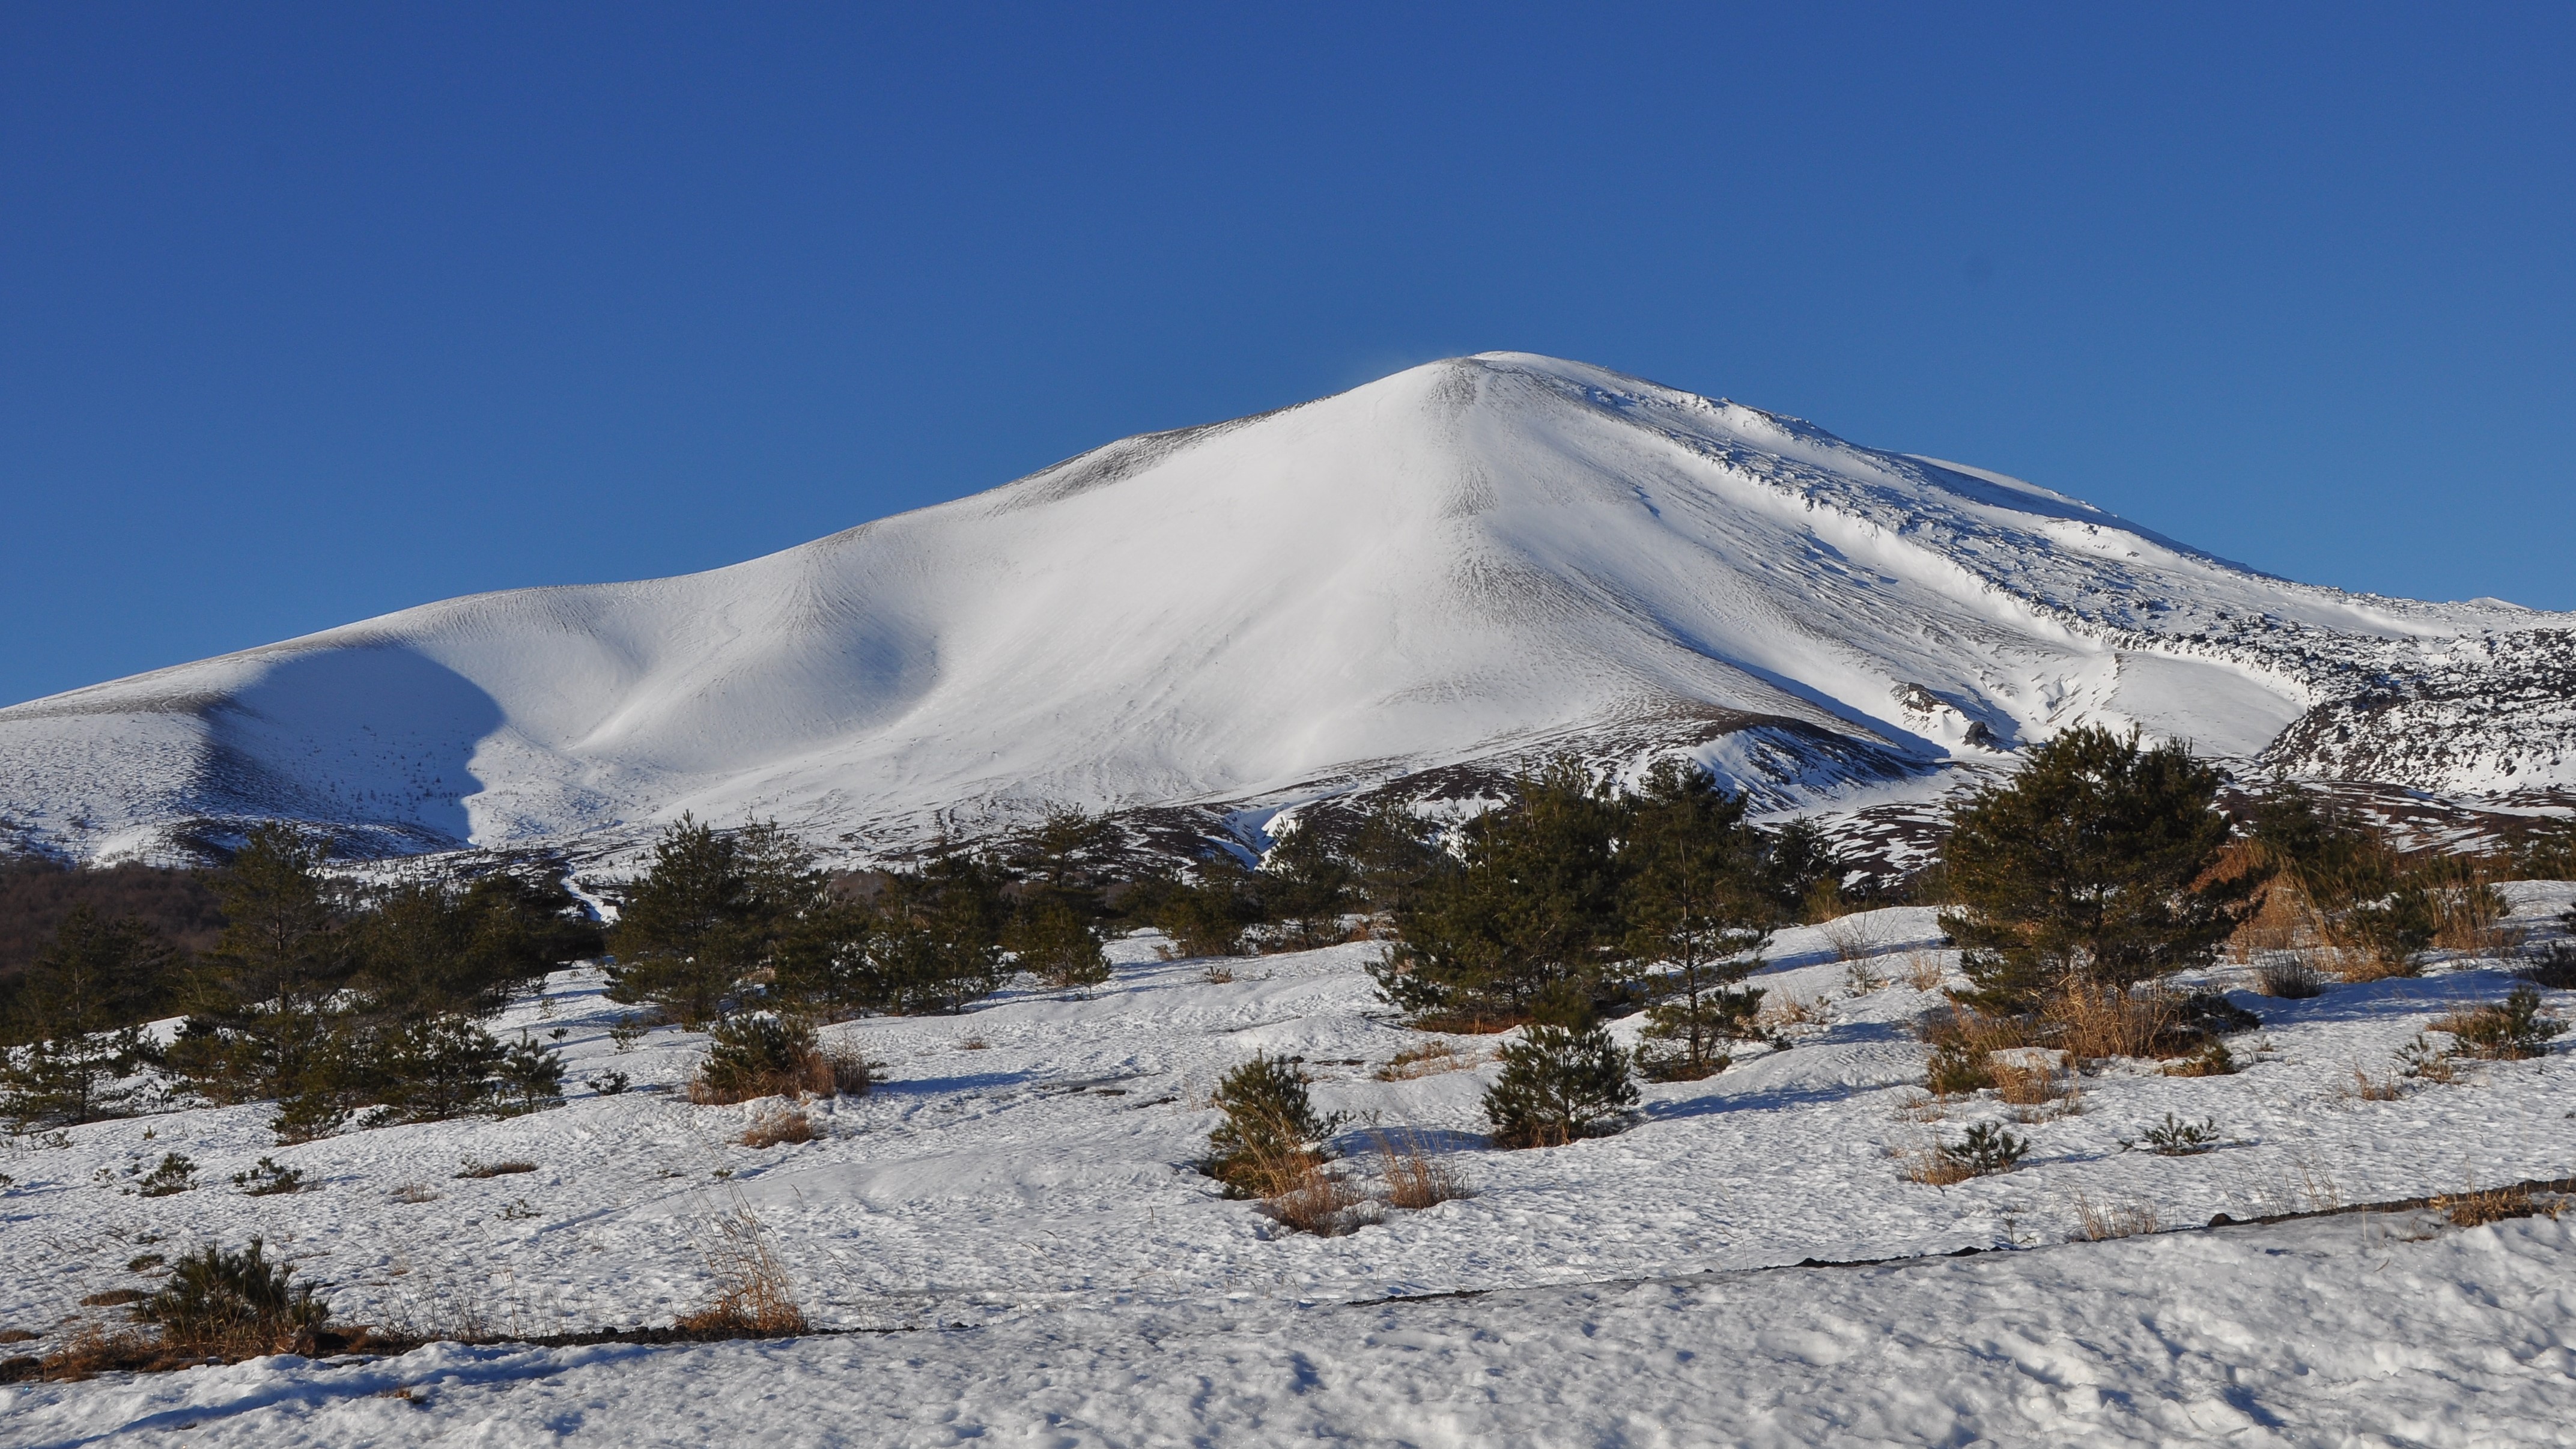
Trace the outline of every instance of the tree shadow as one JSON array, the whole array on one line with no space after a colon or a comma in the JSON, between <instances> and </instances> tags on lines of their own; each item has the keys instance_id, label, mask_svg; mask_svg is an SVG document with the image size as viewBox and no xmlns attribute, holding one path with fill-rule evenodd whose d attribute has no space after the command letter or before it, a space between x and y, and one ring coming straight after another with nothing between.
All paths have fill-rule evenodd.
<instances>
[{"instance_id":1,"label":"tree shadow","mask_svg":"<svg viewBox=\"0 0 2576 1449\"><path fill-rule=\"evenodd\" d=\"M1032 1071L995 1071L945 1076L895 1079L878 1082L871 1089L871 1095L882 1096L902 1095L925 1096L955 1093L1001 1090L1026 1086L1037 1077Z\"/></svg>"}]
</instances>

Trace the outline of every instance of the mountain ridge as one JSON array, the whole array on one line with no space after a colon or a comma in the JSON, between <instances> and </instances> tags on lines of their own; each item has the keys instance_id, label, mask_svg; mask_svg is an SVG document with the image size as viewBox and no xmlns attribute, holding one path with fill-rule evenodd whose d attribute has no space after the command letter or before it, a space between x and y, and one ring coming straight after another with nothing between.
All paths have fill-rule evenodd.
<instances>
[{"instance_id":1,"label":"mountain ridge","mask_svg":"<svg viewBox=\"0 0 2576 1449\"><path fill-rule=\"evenodd\" d=\"M1906 782L1935 793L1957 769L2008 768L2013 748L2081 719L2136 725L2261 769L2470 795L2576 788L2568 683L2576 679L2576 615L2356 595L2258 574L2054 491L1984 469L1852 445L1813 423L1529 353L1445 359L1292 408L1112 441L997 487L697 575L473 594L0 710L0 826L38 848L84 858L190 850L272 817L332 828L357 852L628 845L683 809L720 821L769 815L861 857L994 832L1055 801L1108 810L1260 808L1488 761L1497 770L1545 739L1621 769L1657 752L1690 751L1771 808L1820 807ZM2438 737L2473 719L2474 742Z\"/></svg>"}]
</instances>

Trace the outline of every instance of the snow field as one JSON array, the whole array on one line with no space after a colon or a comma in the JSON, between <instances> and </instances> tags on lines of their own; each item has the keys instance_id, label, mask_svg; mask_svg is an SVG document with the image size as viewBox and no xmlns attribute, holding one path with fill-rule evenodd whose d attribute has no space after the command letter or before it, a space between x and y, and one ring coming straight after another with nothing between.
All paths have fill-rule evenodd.
<instances>
[{"instance_id":1,"label":"snow field","mask_svg":"<svg viewBox=\"0 0 2576 1449\"><path fill-rule=\"evenodd\" d=\"M2082 1079L2079 1113L2012 1124L2034 1144L2020 1171L1937 1190L1902 1180L1895 1154L2015 1113L1991 1098L1928 1105L1910 1020L1935 999L1912 981L1951 969L1929 910L1891 909L1779 934L1759 985L1808 1007L1787 1051L1751 1050L1715 1079L1648 1087L1637 1127L1561 1150L1482 1151L1478 1097L1494 1065L1384 1082L1374 1071L1426 1036L1391 1025L1366 974L1370 943L1224 963L1160 960L1150 933L1114 944L1117 979L1090 999L1012 992L962 1017L872 1019L832 1028L888 1070L869 1098L814 1105L818 1141L757 1151L732 1143L755 1107L692 1107L677 1095L702 1039L665 1029L618 1053L595 973L567 971L501 1018L500 1033L563 1031L573 1102L537 1116L387 1128L279 1148L259 1106L95 1124L0 1157L0 1324L60 1342L98 1292L157 1283L128 1260L259 1235L325 1283L340 1320L530 1333L663 1324L710 1295L704 1225L739 1201L764 1221L818 1328L895 1332L760 1345L544 1350L439 1348L356 1368L286 1362L14 1392L0 1443L66 1443L146 1420L277 1444L459 1435L528 1442L732 1442L759 1426L761 1442L942 1443L980 1429L1014 1442L1252 1442L1324 1435L1393 1442L2152 1442L2335 1443L2337 1423L2409 1443L2541 1442L2538 1408L2570 1409L2571 1242L2547 1222L2439 1235L2386 1218L2077 1245L2077 1195L2178 1226L2576 1173L2576 1077L2567 1039L2540 1061L2475 1065L2463 1083L2362 1102L2346 1089L2454 1003L2499 999L2510 962L2470 960L2297 1003L2233 993L2266 1023L2235 1042L2240 1074L2187 1080L2128 1065ZM1258 1050L1305 1057L1319 1108L1354 1113L1344 1170L1369 1173L1372 1131L1412 1134L1465 1169L1476 1194L1328 1240L1288 1233L1190 1169L1217 1117L1201 1104L1220 1075ZM2191 1158L2120 1149L2165 1115L2214 1121L2228 1145ZM198 1162L197 1190L150 1200L118 1191L172 1149ZM306 1173L309 1191L253 1199L228 1182L263 1155ZM2044 1250L1868 1270L1747 1271L2004 1246ZM2519 923L2538 929L2576 899L2576 885L2508 886ZM1498 1296L1373 1308L1372 1299L1465 1290ZM429 1410L367 1394L426 1381ZM634 1087L602 1097L578 1085L614 1069ZM467 1160L534 1170L460 1179ZM1447 1037L1475 1059L1497 1040Z\"/></svg>"},{"instance_id":2,"label":"snow field","mask_svg":"<svg viewBox=\"0 0 2576 1449\"><path fill-rule=\"evenodd\" d=\"M343 1364L285 1357L166 1375L0 1390L0 1443L57 1446L116 1441L291 1447L468 1442L487 1445L1080 1445L1353 1443L1427 1445L2565 1445L2576 1406L2576 1225L2538 1218L2454 1232L2420 1213L2393 1219L2340 1218L1855 1270L1781 1269L1397 1303L1200 1302L1066 1307L978 1326L683 1347L473 1348L443 1343L392 1359Z\"/></svg>"}]
</instances>

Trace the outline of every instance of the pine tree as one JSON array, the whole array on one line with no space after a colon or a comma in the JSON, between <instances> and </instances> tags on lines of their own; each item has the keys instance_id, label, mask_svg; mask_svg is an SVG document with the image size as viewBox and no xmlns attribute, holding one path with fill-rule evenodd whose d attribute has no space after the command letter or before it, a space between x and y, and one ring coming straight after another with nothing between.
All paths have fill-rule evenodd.
<instances>
[{"instance_id":1,"label":"pine tree","mask_svg":"<svg viewBox=\"0 0 2576 1449\"><path fill-rule=\"evenodd\" d=\"M496 1097L507 1115L520 1115L563 1105L562 1084L565 1068L560 1053L535 1041L524 1029L518 1041L509 1045L496 1069Z\"/></svg>"},{"instance_id":2,"label":"pine tree","mask_svg":"<svg viewBox=\"0 0 2576 1449\"><path fill-rule=\"evenodd\" d=\"M1631 804L1631 823L1621 858L1626 877L1621 901L1628 926L1626 946L1634 959L1657 972L1641 982L1651 1001L1639 1068L1661 1080L1695 1080L1725 1069L1728 1042L1748 1035L1763 992L1732 988L1762 965L1758 953L1767 940L1770 903L1764 900L1760 847L1744 824L1745 799L1719 789L1713 777L1695 765L1667 761L1650 773Z\"/></svg>"},{"instance_id":3,"label":"pine tree","mask_svg":"<svg viewBox=\"0 0 2576 1449\"><path fill-rule=\"evenodd\" d=\"M1399 945L1376 975L1387 999L1411 1011L1481 1020L1521 1019L1551 1000L1607 1004L1623 994L1613 972L1625 926L1619 907L1621 874L1615 847L1624 822L1622 804L1573 760L1561 759L1517 784L1518 804L1482 815L1466 826L1463 869L1428 879L1398 918Z\"/></svg>"},{"instance_id":4,"label":"pine tree","mask_svg":"<svg viewBox=\"0 0 2576 1449\"><path fill-rule=\"evenodd\" d=\"M403 1015L457 1012L486 1017L504 1006L512 993L567 962L599 952L603 935L557 879L530 880L502 870L461 886L445 881L412 882L380 892L350 924L354 955L360 965L355 981L378 1012Z\"/></svg>"},{"instance_id":5,"label":"pine tree","mask_svg":"<svg viewBox=\"0 0 2576 1449\"><path fill-rule=\"evenodd\" d=\"M1283 926L1285 941L1296 949L1310 949L1342 940L1341 917L1357 896L1354 867L1328 842L1317 824L1307 821L1286 832L1264 857L1259 874L1259 896L1264 917Z\"/></svg>"},{"instance_id":6,"label":"pine tree","mask_svg":"<svg viewBox=\"0 0 2576 1449\"><path fill-rule=\"evenodd\" d=\"M1229 956L1243 953L1245 930L1260 919L1262 912L1255 876L1229 852L1215 851L1201 858L1195 880L1175 883L1167 889L1155 914L1156 924L1189 956Z\"/></svg>"},{"instance_id":7,"label":"pine tree","mask_svg":"<svg viewBox=\"0 0 2576 1449\"><path fill-rule=\"evenodd\" d=\"M616 958L609 971L609 998L624 1003L650 1002L692 1028L714 1019L737 1001L744 978L769 966L780 938L800 915L823 905L829 888L810 851L773 822L757 823L727 835L684 815L656 844L652 867L630 886L608 943Z\"/></svg>"},{"instance_id":8,"label":"pine tree","mask_svg":"<svg viewBox=\"0 0 2576 1449\"><path fill-rule=\"evenodd\" d=\"M1503 1074L1482 1098L1497 1146L1516 1148L1559 1146L1608 1131L1639 1099L1630 1077L1631 1059L1598 1022L1580 1027L1542 1023L1525 1028L1521 1039L1503 1048Z\"/></svg>"},{"instance_id":9,"label":"pine tree","mask_svg":"<svg viewBox=\"0 0 2576 1449\"><path fill-rule=\"evenodd\" d=\"M168 992L176 953L167 941L142 923L127 917L105 918L86 904L75 907L59 926L51 946L30 965L18 992L14 1035L30 1043L23 1051L0 1057L0 1111L25 1130L32 1126L64 1126L120 1115L132 1108L135 1092L114 1087L152 1054L132 1025Z\"/></svg>"},{"instance_id":10,"label":"pine tree","mask_svg":"<svg viewBox=\"0 0 2576 1449\"><path fill-rule=\"evenodd\" d=\"M254 827L244 846L212 882L228 921L220 940L201 962L198 987L217 1013L241 1014L261 1009L313 1010L350 972L352 961L341 908L321 870L328 853L328 840L274 823Z\"/></svg>"},{"instance_id":11,"label":"pine tree","mask_svg":"<svg viewBox=\"0 0 2576 1449\"><path fill-rule=\"evenodd\" d=\"M168 1065L218 1102L239 1102L293 1093L309 1072L337 1072L329 1054L338 1028L328 1019L331 998L353 970L351 944L335 889L321 873L329 843L284 825L265 824L253 829L243 847L212 882L228 923L216 946L201 959L188 988L196 1007L167 1057Z\"/></svg>"},{"instance_id":12,"label":"pine tree","mask_svg":"<svg viewBox=\"0 0 2576 1449\"><path fill-rule=\"evenodd\" d=\"M498 1088L497 1077L507 1051L487 1030L462 1015L440 1015L408 1021L384 1033L374 1045L381 1068L381 1090L375 1094L388 1109L390 1121L428 1123L491 1111Z\"/></svg>"},{"instance_id":13,"label":"pine tree","mask_svg":"<svg viewBox=\"0 0 2576 1449\"><path fill-rule=\"evenodd\" d=\"M1324 1160L1324 1144L1345 1118L1319 1116L1312 1107L1307 1077L1292 1060L1258 1054L1223 1077L1211 1097L1226 1118L1210 1135L1210 1152L1202 1170L1226 1184L1229 1196L1269 1197L1279 1193Z\"/></svg>"},{"instance_id":14,"label":"pine tree","mask_svg":"<svg viewBox=\"0 0 2576 1449\"><path fill-rule=\"evenodd\" d=\"M1013 972L1002 947L1011 919L1000 867L988 858L957 851L935 859L917 873L894 875L877 901L867 948L868 965L885 1011L954 1013L1000 988Z\"/></svg>"},{"instance_id":15,"label":"pine tree","mask_svg":"<svg viewBox=\"0 0 2576 1449\"><path fill-rule=\"evenodd\" d=\"M1429 883L1457 872L1460 862L1439 844L1438 831L1400 800L1386 799L1363 817L1351 834L1348 853L1354 872L1353 884L1360 898L1375 910L1401 916L1411 909Z\"/></svg>"},{"instance_id":16,"label":"pine tree","mask_svg":"<svg viewBox=\"0 0 2576 1449\"><path fill-rule=\"evenodd\" d=\"M2120 989L2207 961L2240 921L2257 880L2249 876L2222 882L2206 878L2230 836L2230 822L2215 804L2221 776L2176 743L2144 749L2135 731L2124 737L2095 726L2078 726L2031 750L2021 771L2008 782L1980 790L1954 812L1943 857L1957 908L1941 917L1943 928L1963 949L1963 966L1975 988L1963 998L1988 1010L2026 1011L2048 992L2076 986Z\"/></svg>"},{"instance_id":17,"label":"pine tree","mask_svg":"<svg viewBox=\"0 0 2576 1449\"><path fill-rule=\"evenodd\" d=\"M1759 877L1778 920L1796 922L1828 918L1839 907L1846 866L1819 825L1811 817L1795 817L1770 833L1763 845Z\"/></svg>"},{"instance_id":18,"label":"pine tree","mask_svg":"<svg viewBox=\"0 0 2576 1449\"><path fill-rule=\"evenodd\" d=\"M1116 836L1107 821L1074 807L1054 807L1012 861L1023 877L1019 904L1006 940L1019 966L1056 989L1086 989L1111 979L1111 971L1102 950L1097 924L1104 913L1104 857Z\"/></svg>"},{"instance_id":19,"label":"pine tree","mask_svg":"<svg viewBox=\"0 0 2576 1449\"><path fill-rule=\"evenodd\" d=\"M1008 940L1020 968L1034 973L1051 988L1082 990L1107 982L1113 976L1094 925L1068 900L1039 895L1025 903Z\"/></svg>"},{"instance_id":20,"label":"pine tree","mask_svg":"<svg viewBox=\"0 0 2576 1449\"><path fill-rule=\"evenodd\" d=\"M827 896L784 922L773 944L770 958L773 978L767 995L776 1006L821 1021L838 1021L870 1011L896 1009L894 993L888 991L874 964L883 924L879 913L860 903Z\"/></svg>"}]
</instances>

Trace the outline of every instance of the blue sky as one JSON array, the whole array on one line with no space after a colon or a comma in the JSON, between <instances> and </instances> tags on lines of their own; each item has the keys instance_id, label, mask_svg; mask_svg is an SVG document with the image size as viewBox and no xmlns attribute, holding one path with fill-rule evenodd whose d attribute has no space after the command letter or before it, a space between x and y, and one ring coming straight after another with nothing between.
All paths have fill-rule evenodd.
<instances>
[{"instance_id":1,"label":"blue sky","mask_svg":"<svg viewBox=\"0 0 2576 1449\"><path fill-rule=\"evenodd\" d=\"M478 589L656 575L720 565L1009 478L1115 436L1277 407L1441 355L1508 347L1575 357L1811 419L1846 437L2028 476L2260 569L2361 590L2576 609L2576 166L2576 8L1412 5L1264 7L53 6L11 2L0 29L0 702L31 697Z\"/></svg>"}]
</instances>

